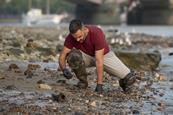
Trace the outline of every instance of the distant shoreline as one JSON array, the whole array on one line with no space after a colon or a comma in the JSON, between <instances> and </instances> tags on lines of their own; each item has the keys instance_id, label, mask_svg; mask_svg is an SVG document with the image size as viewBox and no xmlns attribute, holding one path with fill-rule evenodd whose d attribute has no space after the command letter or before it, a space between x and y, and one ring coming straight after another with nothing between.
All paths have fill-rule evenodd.
<instances>
[{"instance_id":1,"label":"distant shoreline","mask_svg":"<svg viewBox=\"0 0 173 115\"><path fill-rule=\"evenodd\" d=\"M128 26L130 25L125 26L117 25L99 25L104 31L111 30L117 30L121 32L134 33L146 34L151 35L158 36L169 37L173 37L173 28L172 24L171 26L167 25L155 25L157 26L151 25L139 25L135 26L137 25L131 26L132 25ZM0 26L5 26L22 27L28 27L24 25L23 26L22 21L18 20L18 21L14 22L16 21L10 22L3 22L5 23L0 22ZM64 23L62 23L55 25L45 25L47 24L43 25L36 26L34 25L30 27L39 27L44 28L51 27L49 28L63 27L67 28L68 27L68 23L62 22Z\"/></svg>"}]
</instances>

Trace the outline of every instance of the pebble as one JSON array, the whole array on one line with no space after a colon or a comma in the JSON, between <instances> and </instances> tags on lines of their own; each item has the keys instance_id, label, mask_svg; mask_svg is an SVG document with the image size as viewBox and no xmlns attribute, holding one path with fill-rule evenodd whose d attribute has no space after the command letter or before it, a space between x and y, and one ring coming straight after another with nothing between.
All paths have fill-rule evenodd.
<instances>
[{"instance_id":1,"label":"pebble","mask_svg":"<svg viewBox=\"0 0 173 115\"><path fill-rule=\"evenodd\" d=\"M162 75L159 77L160 82L161 81L166 81L167 79L167 77Z\"/></svg>"},{"instance_id":2,"label":"pebble","mask_svg":"<svg viewBox=\"0 0 173 115\"><path fill-rule=\"evenodd\" d=\"M173 52L169 53L169 56L172 56L173 54Z\"/></svg>"},{"instance_id":3,"label":"pebble","mask_svg":"<svg viewBox=\"0 0 173 115\"><path fill-rule=\"evenodd\" d=\"M135 114L140 114L140 111L138 110L133 110L132 113Z\"/></svg>"},{"instance_id":4,"label":"pebble","mask_svg":"<svg viewBox=\"0 0 173 115\"><path fill-rule=\"evenodd\" d=\"M96 107L96 102L94 101L90 103L91 106Z\"/></svg>"},{"instance_id":5,"label":"pebble","mask_svg":"<svg viewBox=\"0 0 173 115\"><path fill-rule=\"evenodd\" d=\"M9 65L8 70L9 71L14 71L16 73L21 73L21 71L17 64L12 63L12 64Z\"/></svg>"},{"instance_id":6,"label":"pebble","mask_svg":"<svg viewBox=\"0 0 173 115\"><path fill-rule=\"evenodd\" d=\"M89 100L85 100L85 103L89 103Z\"/></svg>"},{"instance_id":7,"label":"pebble","mask_svg":"<svg viewBox=\"0 0 173 115\"><path fill-rule=\"evenodd\" d=\"M39 84L39 88L41 89L45 89L50 90L52 89L52 87L46 84Z\"/></svg>"},{"instance_id":8,"label":"pebble","mask_svg":"<svg viewBox=\"0 0 173 115\"><path fill-rule=\"evenodd\" d=\"M75 112L74 115L87 115L85 113L81 112Z\"/></svg>"},{"instance_id":9,"label":"pebble","mask_svg":"<svg viewBox=\"0 0 173 115\"><path fill-rule=\"evenodd\" d=\"M57 94L59 95L55 94L52 94L52 97L53 101L61 102L65 102L66 98L66 96L62 93Z\"/></svg>"},{"instance_id":10,"label":"pebble","mask_svg":"<svg viewBox=\"0 0 173 115\"><path fill-rule=\"evenodd\" d=\"M57 83L64 84L66 84L66 80L58 80Z\"/></svg>"},{"instance_id":11,"label":"pebble","mask_svg":"<svg viewBox=\"0 0 173 115\"><path fill-rule=\"evenodd\" d=\"M159 96L162 97L164 96L164 93L160 93Z\"/></svg>"},{"instance_id":12,"label":"pebble","mask_svg":"<svg viewBox=\"0 0 173 115\"><path fill-rule=\"evenodd\" d=\"M36 82L38 83L36 84L42 84L46 83L42 80L40 80Z\"/></svg>"},{"instance_id":13,"label":"pebble","mask_svg":"<svg viewBox=\"0 0 173 115\"><path fill-rule=\"evenodd\" d=\"M18 88L14 85L9 85L4 88L7 90L16 90Z\"/></svg>"},{"instance_id":14,"label":"pebble","mask_svg":"<svg viewBox=\"0 0 173 115\"><path fill-rule=\"evenodd\" d=\"M4 108L0 108L0 112L4 112L6 110Z\"/></svg>"},{"instance_id":15,"label":"pebble","mask_svg":"<svg viewBox=\"0 0 173 115\"><path fill-rule=\"evenodd\" d=\"M1 76L0 75L0 80L3 79L5 79L5 77Z\"/></svg>"},{"instance_id":16,"label":"pebble","mask_svg":"<svg viewBox=\"0 0 173 115\"><path fill-rule=\"evenodd\" d=\"M113 87L118 87L120 85L117 83L112 84Z\"/></svg>"}]
</instances>

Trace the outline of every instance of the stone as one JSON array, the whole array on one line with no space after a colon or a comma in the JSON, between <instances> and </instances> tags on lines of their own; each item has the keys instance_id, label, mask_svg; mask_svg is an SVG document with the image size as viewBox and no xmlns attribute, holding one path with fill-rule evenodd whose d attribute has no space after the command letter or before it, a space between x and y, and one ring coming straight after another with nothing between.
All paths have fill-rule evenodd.
<instances>
[{"instance_id":1,"label":"stone","mask_svg":"<svg viewBox=\"0 0 173 115\"><path fill-rule=\"evenodd\" d=\"M167 77L162 75L160 75L159 78L160 81L166 81L167 79Z\"/></svg>"},{"instance_id":2,"label":"stone","mask_svg":"<svg viewBox=\"0 0 173 115\"><path fill-rule=\"evenodd\" d=\"M9 85L4 88L7 90L16 90L17 89L15 85Z\"/></svg>"},{"instance_id":3,"label":"stone","mask_svg":"<svg viewBox=\"0 0 173 115\"><path fill-rule=\"evenodd\" d=\"M173 54L173 52L169 53L169 56L172 56Z\"/></svg>"},{"instance_id":4,"label":"stone","mask_svg":"<svg viewBox=\"0 0 173 115\"><path fill-rule=\"evenodd\" d=\"M8 70L9 71L11 71L15 69L19 69L18 65L13 63L9 65Z\"/></svg>"},{"instance_id":5,"label":"stone","mask_svg":"<svg viewBox=\"0 0 173 115\"><path fill-rule=\"evenodd\" d=\"M42 80L40 80L36 82L38 83L36 84L42 84L46 83Z\"/></svg>"},{"instance_id":6,"label":"stone","mask_svg":"<svg viewBox=\"0 0 173 115\"><path fill-rule=\"evenodd\" d=\"M4 76L0 76L0 80L1 80L6 78Z\"/></svg>"},{"instance_id":7,"label":"stone","mask_svg":"<svg viewBox=\"0 0 173 115\"><path fill-rule=\"evenodd\" d=\"M80 89L86 89L88 85L88 83L87 82L83 82L79 81L77 85Z\"/></svg>"},{"instance_id":8,"label":"stone","mask_svg":"<svg viewBox=\"0 0 173 115\"><path fill-rule=\"evenodd\" d=\"M75 112L74 115L87 115L85 113L81 112Z\"/></svg>"},{"instance_id":9,"label":"stone","mask_svg":"<svg viewBox=\"0 0 173 115\"><path fill-rule=\"evenodd\" d=\"M28 66L25 72L24 73L25 76L26 74L27 78L32 78L33 74L34 76L34 71L42 67L38 64L28 64Z\"/></svg>"},{"instance_id":10,"label":"stone","mask_svg":"<svg viewBox=\"0 0 173 115\"><path fill-rule=\"evenodd\" d=\"M161 60L161 54L158 52L137 52L133 51L135 52L131 51L132 52L126 51L115 51L115 53L120 59L121 60L129 67L136 70L143 70L150 71L155 70L158 66Z\"/></svg>"},{"instance_id":11,"label":"stone","mask_svg":"<svg viewBox=\"0 0 173 115\"><path fill-rule=\"evenodd\" d=\"M21 48L14 48L16 47L8 49L9 56L10 55L19 56L24 53L23 49L22 51Z\"/></svg>"},{"instance_id":12,"label":"stone","mask_svg":"<svg viewBox=\"0 0 173 115\"><path fill-rule=\"evenodd\" d=\"M90 103L91 106L96 107L96 102L94 101Z\"/></svg>"},{"instance_id":13,"label":"stone","mask_svg":"<svg viewBox=\"0 0 173 115\"><path fill-rule=\"evenodd\" d=\"M85 103L89 103L89 100L85 100Z\"/></svg>"},{"instance_id":14,"label":"stone","mask_svg":"<svg viewBox=\"0 0 173 115\"><path fill-rule=\"evenodd\" d=\"M55 83L66 84L66 80L59 80Z\"/></svg>"},{"instance_id":15,"label":"stone","mask_svg":"<svg viewBox=\"0 0 173 115\"><path fill-rule=\"evenodd\" d=\"M5 109L4 108L0 108L0 113L5 111Z\"/></svg>"},{"instance_id":16,"label":"stone","mask_svg":"<svg viewBox=\"0 0 173 115\"><path fill-rule=\"evenodd\" d=\"M35 70L39 68L40 68L42 67L38 64L28 64L28 69Z\"/></svg>"},{"instance_id":17,"label":"stone","mask_svg":"<svg viewBox=\"0 0 173 115\"><path fill-rule=\"evenodd\" d=\"M133 112L132 110L133 114L140 114L140 111L138 110L133 110Z\"/></svg>"},{"instance_id":18,"label":"stone","mask_svg":"<svg viewBox=\"0 0 173 115\"><path fill-rule=\"evenodd\" d=\"M39 84L39 88L42 89L46 89L51 90L52 88L52 87L46 84Z\"/></svg>"},{"instance_id":19,"label":"stone","mask_svg":"<svg viewBox=\"0 0 173 115\"><path fill-rule=\"evenodd\" d=\"M52 94L52 99L55 101L60 102L64 102L66 100L66 96L62 93L57 94L59 95L55 94Z\"/></svg>"}]
</instances>

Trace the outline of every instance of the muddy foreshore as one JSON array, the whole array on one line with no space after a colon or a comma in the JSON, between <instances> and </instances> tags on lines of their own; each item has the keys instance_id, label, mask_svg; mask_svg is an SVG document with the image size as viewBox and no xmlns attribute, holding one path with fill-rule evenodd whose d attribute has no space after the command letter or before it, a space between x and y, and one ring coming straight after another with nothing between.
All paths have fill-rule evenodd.
<instances>
[{"instance_id":1,"label":"muddy foreshore","mask_svg":"<svg viewBox=\"0 0 173 115\"><path fill-rule=\"evenodd\" d=\"M146 115L150 114L155 115L164 115L173 114L173 76L172 78L173 72L171 64L173 64L171 50L166 50L173 47L173 37L164 38L160 36L156 36L134 33L125 33L117 32L113 30L105 31L107 40L111 47L118 50L126 50L131 51L136 50L141 51L147 51L156 50L162 52L162 60L158 68L153 71L138 71L138 79L134 86L132 93L124 93L119 86L117 78L104 73L104 93L100 95L94 92L96 84L96 77L95 68L87 68L89 87L85 90L78 89L76 85L78 81L75 75L72 79L68 80L63 77L62 72L58 70L58 57L63 44L64 38L68 33L67 28L41 28L11 27L0 27L0 114L6 115L11 114L37 115L58 114L70 114L79 115L92 114L103 114L110 115L108 114L122 115L133 114Z\"/></svg>"}]
</instances>

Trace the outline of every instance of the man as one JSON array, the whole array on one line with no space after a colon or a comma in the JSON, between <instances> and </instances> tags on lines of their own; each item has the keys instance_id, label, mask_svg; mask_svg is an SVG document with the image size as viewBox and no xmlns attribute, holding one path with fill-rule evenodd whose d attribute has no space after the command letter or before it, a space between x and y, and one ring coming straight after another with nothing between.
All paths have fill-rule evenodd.
<instances>
[{"instance_id":1,"label":"man","mask_svg":"<svg viewBox=\"0 0 173 115\"><path fill-rule=\"evenodd\" d=\"M85 67L94 66L96 66L97 78L97 85L95 91L99 93L102 93L103 89L102 87L103 83L103 72L104 70L108 73L112 75L116 76L120 78L119 83L121 88L125 91L127 91L131 85L135 82L135 77L128 67L125 66L109 48L107 42L106 44L105 36L102 30L99 28L95 26L90 25L83 25L81 21L75 19L70 22L69 29L70 32L66 38L64 44L64 46L60 55L59 59L59 63L60 67L63 72L64 76L68 79L72 78L72 73L66 67L66 61L67 61L69 65L76 75L76 76L79 80L78 86L81 88L85 88L88 86L86 70Z\"/></svg>"}]
</instances>

